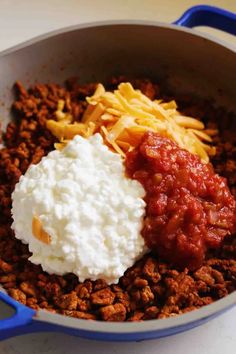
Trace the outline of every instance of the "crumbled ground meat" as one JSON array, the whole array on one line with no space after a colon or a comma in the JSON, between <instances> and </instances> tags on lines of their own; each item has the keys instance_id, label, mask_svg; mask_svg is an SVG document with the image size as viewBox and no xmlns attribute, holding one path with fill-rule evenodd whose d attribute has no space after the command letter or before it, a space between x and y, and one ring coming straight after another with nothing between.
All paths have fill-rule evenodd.
<instances>
[{"instance_id":1,"label":"crumbled ground meat","mask_svg":"<svg viewBox=\"0 0 236 354\"><path fill-rule=\"evenodd\" d=\"M75 79L71 79L66 82L65 88L54 84L38 84L27 91L18 81L15 86L17 98L13 105L13 111L15 115L15 121L10 123L3 137L5 148L0 151L0 282L3 286L14 299L35 309L42 308L47 310L82 319L111 321L140 321L173 316L193 310L210 303L230 293L236 289L236 237L227 238L220 249L208 255L201 268L191 272L186 268L182 271L173 268L153 254L146 255L132 267L128 269L117 285L108 286L104 280L79 282L77 277L72 274L61 276L51 275L42 271L41 267L33 264L28 261L30 254L28 247L15 238L11 228L11 194L18 179L27 169L30 164L39 162L42 157L52 150L55 139L45 128L45 121L53 117L59 99L65 100L64 111L72 114L75 121L79 121L86 106L85 97L92 94L97 84L79 85ZM236 121L236 117L231 114L227 114L221 109L215 110L209 102L196 102L188 97L179 97L180 108L187 114L201 118L207 125L209 129L219 128L221 135L214 138L217 149L217 153L212 161L217 172L226 177L233 194L236 195L236 138L233 125ZM172 98L164 94L158 84L153 84L148 80L133 80L133 85L141 90L152 99L160 95L165 99ZM115 88L119 82L124 81L124 77L111 79L110 88Z\"/></svg>"}]
</instances>

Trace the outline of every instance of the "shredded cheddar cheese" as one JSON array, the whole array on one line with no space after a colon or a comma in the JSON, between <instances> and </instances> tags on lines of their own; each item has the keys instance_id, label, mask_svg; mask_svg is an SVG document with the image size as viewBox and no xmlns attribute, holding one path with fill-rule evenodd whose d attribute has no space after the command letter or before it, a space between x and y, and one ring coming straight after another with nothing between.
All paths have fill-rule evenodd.
<instances>
[{"instance_id":1,"label":"shredded cheddar cheese","mask_svg":"<svg viewBox=\"0 0 236 354\"><path fill-rule=\"evenodd\" d=\"M130 83L121 83L114 92L107 92L102 84L98 84L97 88L93 96L87 98L88 106L82 118L81 122L72 122L72 118L70 114L63 112L64 107L64 103L59 100L58 107L55 116L57 120L47 120L47 127L60 142L55 147L59 149L63 148L66 140L71 140L74 136L78 134L86 138L98 132L103 135L105 143L115 151L123 156L139 144L145 132L150 131L156 132L173 140L181 147L200 157L202 161L207 163L210 156L215 154L215 147L208 144L212 142L211 135L215 135L215 131L205 130L204 124L200 120L190 117L182 115L177 109L177 105L175 101L165 102L161 100L156 100L152 101L139 90L135 90Z\"/></svg>"},{"instance_id":2,"label":"shredded cheddar cheese","mask_svg":"<svg viewBox=\"0 0 236 354\"><path fill-rule=\"evenodd\" d=\"M40 220L37 216L34 215L32 221L32 233L35 238L42 242L46 244L50 244L51 241L50 236L47 232L43 230L42 224Z\"/></svg>"}]
</instances>

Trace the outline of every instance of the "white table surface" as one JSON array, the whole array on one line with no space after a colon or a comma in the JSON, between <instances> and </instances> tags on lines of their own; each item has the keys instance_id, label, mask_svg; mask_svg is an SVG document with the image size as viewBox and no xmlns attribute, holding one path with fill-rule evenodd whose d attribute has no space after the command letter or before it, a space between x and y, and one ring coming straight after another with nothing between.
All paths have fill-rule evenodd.
<instances>
[{"instance_id":1,"label":"white table surface","mask_svg":"<svg viewBox=\"0 0 236 354\"><path fill-rule=\"evenodd\" d=\"M0 0L0 50L5 49L28 39L51 30L79 23L97 20L114 19L145 19L171 22L178 18L181 13L190 6L200 3L205 3L223 7L236 13L236 0L211 0L207 1L181 0L113 0L42 0L38 1L30 0ZM91 354L155 354L232 354L236 352L236 307L220 317L200 327L185 333L167 338L147 342L131 343L109 343L89 341L66 335L51 333L32 334L7 340L0 343L0 354L72 354L76 353ZM208 32L236 45L236 37L208 29Z\"/></svg>"}]
</instances>

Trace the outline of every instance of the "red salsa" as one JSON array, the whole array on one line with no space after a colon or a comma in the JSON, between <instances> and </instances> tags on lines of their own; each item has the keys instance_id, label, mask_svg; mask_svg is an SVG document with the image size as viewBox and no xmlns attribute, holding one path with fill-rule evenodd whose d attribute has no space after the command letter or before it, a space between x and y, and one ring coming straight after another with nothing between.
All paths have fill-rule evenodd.
<instances>
[{"instance_id":1,"label":"red salsa","mask_svg":"<svg viewBox=\"0 0 236 354\"><path fill-rule=\"evenodd\" d=\"M215 173L211 164L205 164L200 161L199 157L190 153L186 150L182 149L174 142L156 133L148 132L144 137L140 145L126 156L126 171L129 176L141 182L146 191L145 200L147 204L143 230L142 234L148 247L155 252L162 258L177 266L182 268L186 266L190 269L198 268L203 261L207 250L211 248L216 248L220 246L224 238L236 230L236 202L227 185L226 180Z\"/></svg>"}]
</instances>

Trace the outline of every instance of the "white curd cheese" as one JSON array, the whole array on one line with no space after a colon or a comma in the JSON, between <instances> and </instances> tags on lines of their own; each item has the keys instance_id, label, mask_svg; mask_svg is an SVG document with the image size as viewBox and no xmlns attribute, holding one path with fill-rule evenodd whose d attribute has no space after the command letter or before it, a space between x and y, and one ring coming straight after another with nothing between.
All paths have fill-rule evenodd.
<instances>
[{"instance_id":1,"label":"white curd cheese","mask_svg":"<svg viewBox=\"0 0 236 354\"><path fill-rule=\"evenodd\" d=\"M136 260L142 256L146 250L144 240L140 233L142 227L145 210L145 203L143 199L145 192L140 182L125 177L125 171L122 159L118 154L112 152L103 143L101 135L97 134L87 139L77 136L61 151L52 151L36 165L31 165L25 174L20 179L12 195L13 205L12 209L13 221L12 227L16 237L29 245L29 249L32 253L31 262L42 265L43 270L60 275L71 272L77 275L80 281L87 279L95 280L101 278L109 283L117 283L128 267L132 266ZM43 230L49 237L49 242L45 242L35 237L32 227L35 220L39 222Z\"/></svg>"}]
</instances>

